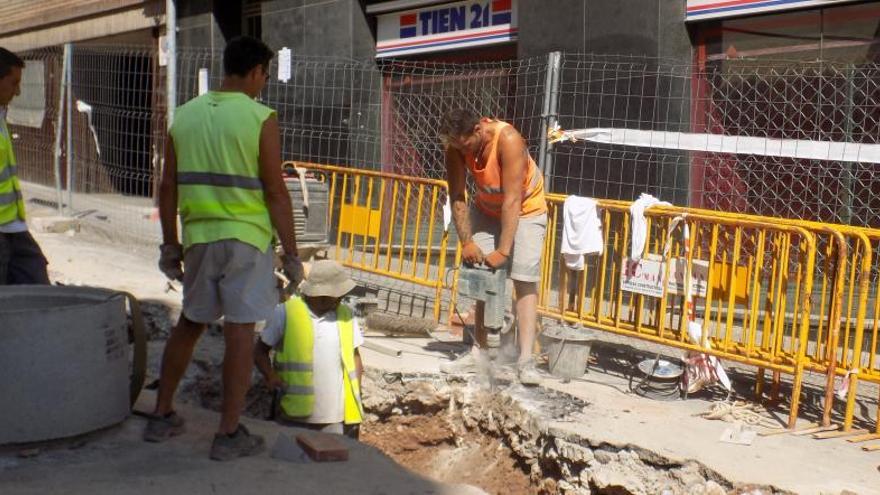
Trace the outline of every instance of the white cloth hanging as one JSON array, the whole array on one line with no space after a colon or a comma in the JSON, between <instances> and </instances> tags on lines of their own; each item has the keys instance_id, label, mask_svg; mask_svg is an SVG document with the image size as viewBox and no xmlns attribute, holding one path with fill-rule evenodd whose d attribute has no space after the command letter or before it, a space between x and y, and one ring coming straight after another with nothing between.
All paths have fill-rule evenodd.
<instances>
[{"instance_id":1,"label":"white cloth hanging","mask_svg":"<svg viewBox=\"0 0 880 495\"><path fill-rule=\"evenodd\" d=\"M603 243L602 226L598 214L596 201L590 198L575 196L570 196L565 199L563 207L563 215L564 223L562 235L561 252L568 268L574 270L584 270L584 254L601 254L603 250Z\"/></svg>"},{"instance_id":2,"label":"white cloth hanging","mask_svg":"<svg viewBox=\"0 0 880 495\"><path fill-rule=\"evenodd\" d=\"M642 193L638 199L630 205L631 227L631 253L630 258L633 260L641 259L644 251L647 235L647 225L644 213L648 208L658 205L665 206L671 206L670 203L659 200L650 194Z\"/></svg>"}]
</instances>

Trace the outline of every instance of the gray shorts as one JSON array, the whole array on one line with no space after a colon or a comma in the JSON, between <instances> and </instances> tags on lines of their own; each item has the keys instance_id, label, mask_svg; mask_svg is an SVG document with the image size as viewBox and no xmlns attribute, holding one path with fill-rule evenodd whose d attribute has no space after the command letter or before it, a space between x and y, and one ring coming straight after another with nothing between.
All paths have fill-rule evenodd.
<instances>
[{"instance_id":1,"label":"gray shorts","mask_svg":"<svg viewBox=\"0 0 880 495\"><path fill-rule=\"evenodd\" d=\"M184 254L183 313L188 320L198 323L210 323L223 316L226 321L233 323L257 323L269 319L279 301L273 269L274 261L271 246L265 253L246 243L231 239L208 243L192 245Z\"/></svg>"},{"instance_id":2,"label":"gray shorts","mask_svg":"<svg viewBox=\"0 0 880 495\"><path fill-rule=\"evenodd\" d=\"M510 259L510 278L515 281L530 282L538 282L540 278L541 259L546 232L547 214L543 213L532 217L520 218ZM497 248L501 226L500 219L491 218L476 208L470 208L470 219L474 242L478 245L486 256Z\"/></svg>"}]
</instances>

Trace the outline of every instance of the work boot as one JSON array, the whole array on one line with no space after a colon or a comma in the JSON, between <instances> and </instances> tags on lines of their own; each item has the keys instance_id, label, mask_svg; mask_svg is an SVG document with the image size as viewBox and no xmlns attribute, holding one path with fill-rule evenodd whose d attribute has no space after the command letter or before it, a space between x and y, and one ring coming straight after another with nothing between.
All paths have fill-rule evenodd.
<instances>
[{"instance_id":1,"label":"work boot","mask_svg":"<svg viewBox=\"0 0 880 495\"><path fill-rule=\"evenodd\" d=\"M448 362L444 362L439 365L440 371L447 374L455 374L476 373L479 369L479 361L473 349L460 356L456 359Z\"/></svg>"},{"instance_id":2,"label":"work boot","mask_svg":"<svg viewBox=\"0 0 880 495\"><path fill-rule=\"evenodd\" d=\"M531 358L519 361L517 364L517 373L520 384L528 386L534 386L540 384L540 376L535 366L535 361Z\"/></svg>"},{"instance_id":3,"label":"work boot","mask_svg":"<svg viewBox=\"0 0 880 495\"><path fill-rule=\"evenodd\" d=\"M262 436L250 434L244 425L239 424L235 432L231 434L225 434L219 433L215 434L211 449L210 458L214 460L225 461L258 454L265 449L265 441Z\"/></svg>"},{"instance_id":4,"label":"work boot","mask_svg":"<svg viewBox=\"0 0 880 495\"><path fill-rule=\"evenodd\" d=\"M182 434L185 429L185 420L173 411L165 415L150 415L146 426L143 433L143 440L156 443L164 441L174 436Z\"/></svg>"}]
</instances>

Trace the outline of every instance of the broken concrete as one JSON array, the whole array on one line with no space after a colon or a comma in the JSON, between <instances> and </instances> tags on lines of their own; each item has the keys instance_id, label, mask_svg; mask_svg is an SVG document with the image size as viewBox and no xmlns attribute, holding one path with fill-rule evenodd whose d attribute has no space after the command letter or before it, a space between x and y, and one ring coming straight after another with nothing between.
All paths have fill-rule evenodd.
<instances>
[{"instance_id":1,"label":"broken concrete","mask_svg":"<svg viewBox=\"0 0 880 495\"><path fill-rule=\"evenodd\" d=\"M576 398L557 393L515 386L499 391L487 390L472 382L453 381L445 382L441 377L413 376L389 382L382 373L371 371L364 380L364 389L377 392L364 395L364 406L381 420L391 414L446 414L453 428L478 431L501 439L530 469L529 475L536 490L567 494L614 494L625 495L717 493L726 493L737 486L717 473L695 461L679 462L633 446L620 447L606 444L591 444L589 440L553 427L552 422L579 421L589 406ZM760 487L761 493L766 495L789 492L772 487ZM571 404L569 408L561 409L555 406L561 403Z\"/></svg>"}]
</instances>

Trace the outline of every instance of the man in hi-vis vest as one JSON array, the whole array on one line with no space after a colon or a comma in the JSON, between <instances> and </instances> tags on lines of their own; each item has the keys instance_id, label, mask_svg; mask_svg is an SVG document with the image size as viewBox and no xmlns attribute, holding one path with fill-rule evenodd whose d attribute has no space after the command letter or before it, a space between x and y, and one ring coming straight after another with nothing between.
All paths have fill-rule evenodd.
<instances>
[{"instance_id":1,"label":"man in hi-vis vest","mask_svg":"<svg viewBox=\"0 0 880 495\"><path fill-rule=\"evenodd\" d=\"M357 440L363 412L361 404L360 381L363 368L358 348L363 344L364 339L350 308L341 303L341 299L356 286L340 264L331 260L321 260L314 264L300 290L303 298L295 297L277 307L274 316L263 330L255 352L255 362L270 389L280 391L279 412L280 422L331 433L344 434ZM270 363L269 350L275 348L274 366Z\"/></svg>"},{"instance_id":2,"label":"man in hi-vis vest","mask_svg":"<svg viewBox=\"0 0 880 495\"><path fill-rule=\"evenodd\" d=\"M273 52L259 40L242 36L228 42L223 55L224 78L219 91L210 91L178 108L167 140L159 203L163 237L159 267L168 278L183 280L183 312L164 349L156 408L143 434L146 441L160 442L183 431L183 419L174 412L172 400L177 387L191 359L193 348L207 324L222 317L225 348L223 367L223 398L220 424L213 441L210 457L218 461L256 454L264 449L264 438L251 434L238 422L251 381L255 325L268 319L279 299L274 274L273 229L284 249L283 266L294 286L302 279L302 264L298 261L291 202L282 177L278 120L273 110L255 101L267 82ZM183 231L182 245L178 242L177 223L178 208Z\"/></svg>"},{"instance_id":3,"label":"man in hi-vis vest","mask_svg":"<svg viewBox=\"0 0 880 495\"><path fill-rule=\"evenodd\" d=\"M439 133L446 146L446 165L453 220L462 246L462 260L469 264L484 263L492 268L508 267L514 287L516 302L515 312L519 337L520 354L517 365L517 375L523 385L537 385L539 380L532 356L537 320L537 283L540 279L540 263L547 222L547 207L544 196L543 176L530 156L523 136L508 123L480 116L468 110L460 109L448 112L443 118ZM453 362L441 364L441 371L449 373L477 371L480 348L486 348L486 331L482 324L483 304L478 302L475 313L475 346L471 351ZM469 171L477 185L471 208L466 203L466 176Z\"/></svg>"},{"instance_id":4,"label":"man in hi-vis vest","mask_svg":"<svg viewBox=\"0 0 880 495\"><path fill-rule=\"evenodd\" d=\"M12 144L12 137L6 122L8 106L14 97L20 93L20 86L24 61L15 54L0 46L0 285L25 284L50 284L47 269L47 261L38 245L29 232L25 219L25 207L17 174L17 166Z\"/></svg>"}]
</instances>

